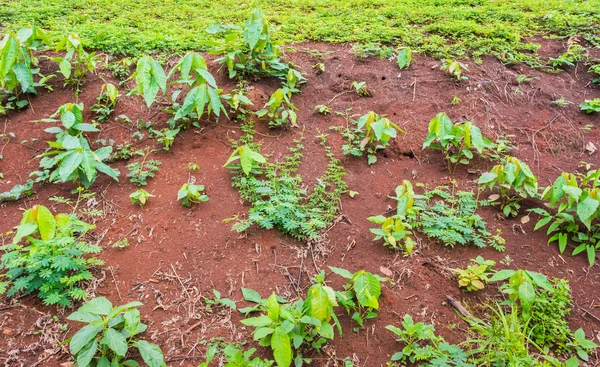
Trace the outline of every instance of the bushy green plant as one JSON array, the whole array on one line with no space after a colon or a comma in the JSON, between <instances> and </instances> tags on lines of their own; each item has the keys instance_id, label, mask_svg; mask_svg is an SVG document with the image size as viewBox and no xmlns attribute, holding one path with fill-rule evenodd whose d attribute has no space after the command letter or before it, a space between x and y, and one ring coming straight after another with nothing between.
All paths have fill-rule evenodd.
<instances>
[{"instance_id":1,"label":"bushy green plant","mask_svg":"<svg viewBox=\"0 0 600 367\"><path fill-rule=\"evenodd\" d=\"M223 35L223 41L210 43L209 53L221 56L215 61L228 68L229 78L252 76L273 76L285 80L291 67L279 58L282 52L280 47L271 40L273 28L261 10L256 8L247 20L243 28L230 25L218 25L212 26L208 29L209 33Z\"/></svg>"},{"instance_id":2,"label":"bushy green plant","mask_svg":"<svg viewBox=\"0 0 600 367\"><path fill-rule=\"evenodd\" d=\"M143 158L141 162L133 162L128 164L127 168L130 172L126 175L132 183L137 186L146 186L148 178L153 178L158 170L162 162L158 160L148 159L149 154L152 152L150 149L146 149L146 151L142 152Z\"/></svg>"},{"instance_id":3,"label":"bushy green plant","mask_svg":"<svg viewBox=\"0 0 600 367\"><path fill-rule=\"evenodd\" d=\"M491 260L485 260L482 256L477 256L477 258L471 260L472 264L468 265L466 269L459 269L461 268L454 269L458 279L458 284L459 288L463 288L463 290L468 292L477 291L484 289L489 280L489 276L494 273L493 266L495 266L496 262Z\"/></svg>"},{"instance_id":4,"label":"bushy green plant","mask_svg":"<svg viewBox=\"0 0 600 367\"><path fill-rule=\"evenodd\" d=\"M384 245L395 250L398 249L402 249L405 255L410 255L416 245L412 237L412 226L404 218L397 215L386 217L382 215L372 216L367 218L370 222L382 226L379 228L370 228L371 233L375 234L374 241L384 240Z\"/></svg>"},{"instance_id":5,"label":"bushy green plant","mask_svg":"<svg viewBox=\"0 0 600 367\"><path fill-rule=\"evenodd\" d=\"M89 294L82 288L81 283L93 279L90 267L103 265L102 261L93 257L88 258L84 256L101 252L101 247L88 243L82 239L86 232L95 227L79 220L74 215L60 214L54 216L47 207L37 205L23 213L23 218L19 225L11 243L3 245L0 249L4 254L1 259L0 269L7 270L4 274L0 275L0 293L11 297L21 293L28 294L36 292L46 305L52 305L57 304L63 308L71 305L72 300L85 300Z\"/></svg>"},{"instance_id":6,"label":"bushy green plant","mask_svg":"<svg viewBox=\"0 0 600 367\"><path fill-rule=\"evenodd\" d=\"M480 189L488 188L492 190L498 188L500 193L499 196L501 200L500 205L505 217L516 216L520 208L520 201L524 198L535 198L538 194L538 179L531 171L528 165L514 157L506 156L504 160L503 164L496 165L488 172L482 174L478 181ZM516 197L513 193L516 193Z\"/></svg>"},{"instance_id":7,"label":"bushy green plant","mask_svg":"<svg viewBox=\"0 0 600 367\"><path fill-rule=\"evenodd\" d=\"M112 146L106 146L93 151L83 133L100 131L92 125L83 122L83 104L77 104L67 103L59 108L51 117L40 121L47 122L56 122L56 118L59 114L62 127L52 127L44 131L56 135L56 141L48 143L50 147L46 152L37 157L41 157L40 168L50 171L49 182L66 182L70 181L79 182L87 189L96 181L98 171L103 173L118 181L119 171L108 166L103 162L108 160L112 151Z\"/></svg>"},{"instance_id":8,"label":"bushy green plant","mask_svg":"<svg viewBox=\"0 0 600 367\"><path fill-rule=\"evenodd\" d=\"M474 152L476 152L481 156L486 156L488 151L494 150L496 144L483 136L480 129L470 121L465 122L459 125L455 125L445 113L439 113L429 122L429 134L423 144L422 149L429 148L442 151L448 163L448 169L452 174L459 163L467 166L474 157Z\"/></svg>"},{"instance_id":9,"label":"bushy green plant","mask_svg":"<svg viewBox=\"0 0 600 367\"><path fill-rule=\"evenodd\" d=\"M374 164L377 160L376 153L389 145L391 140L396 138L398 132L405 133L405 131L385 117L379 115L371 111L356 120L349 118L349 125L353 125L356 127L335 127L331 129L340 131L342 135L347 141L342 147L344 155L362 156L367 152L368 164Z\"/></svg>"},{"instance_id":10,"label":"bushy green plant","mask_svg":"<svg viewBox=\"0 0 600 367\"><path fill-rule=\"evenodd\" d=\"M588 114L596 113L600 113L600 98L596 98L592 100L586 100L582 103L580 105L580 109Z\"/></svg>"},{"instance_id":11,"label":"bushy green plant","mask_svg":"<svg viewBox=\"0 0 600 367\"><path fill-rule=\"evenodd\" d=\"M90 111L94 112L96 116L97 121L103 123L108 121L109 116L113 113L117 103L117 99L119 96L118 90L113 84L109 83L104 83L101 88L100 94L97 98L97 103L90 107Z\"/></svg>"},{"instance_id":12,"label":"bushy green plant","mask_svg":"<svg viewBox=\"0 0 600 367\"><path fill-rule=\"evenodd\" d=\"M139 189L129 195L132 204L136 204L142 207L147 203L147 201L150 197L154 197L155 196L143 189Z\"/></svg>"},{"instance_id":13,"label":"bushy green plant","mask_svg":"<svg viewBox=\"0 0 600 367\"><path fill-rule=\"evenodd\" d=\"M543 200L549 200L548 205L552 208L557 207L557 214L552 214L547 210L540 208L534 208L529 210L542 216L534 228L536 230L550 224L547 230L547 235L553 235L549 238L548 243L557 242L561 253L566 250L569 238L574 242L578 244L571 254L576 255L585 251L590 265L594 264L596 257L596 252L600 247L600 170L593 170L584 175L579 175L563 173L555 180L553 184L545 189L542 194Z\"/></svg>"},{"instance_id":14,"label":"bushy green plant","mask_svg":"<svg viewBox=\"0 0 600 367\"><path fill-rule=\"evenodd\" d=\"M352 273L345 269L329 266L334 273L348 280L343 291L334 292L338 303L345 308L349 315L352 314L352 319L357 323L359 327L363 326L365 321L377 317L377 312L379 309L379 300L381 293L381 282L386 281L386 279L366 271L362 270Z\"/></svg>"},{"instance_id":15,"label":"bushy green plant","mask_svg":"<svg viewBox=\"0 0 600 367\"><path fill-rule=\"evenodd\" d=\"M40 28L34 26L30 28L23 28L15 33L7 33L0 41L0 114L5 114L7 110L17 110L23 108L29 104L28 100L21 98L24 93L36 94L36 87L45 86L45 82L53 76L44 77L40 72L39 65L39 59L35 56L34 52L47 48L49 44L47 37ZM34 76L38 78L38 82L34 80Z\"/></svg>"},{"instance_id":16,"label":"bushy green plant","mask_svg":"<svg viewBox=\"0 0 600 367\"><path fill-rule=\"evenodd\" d=\"M257 111L256 115L261 118L268 118L268 124L270 128L280 127L289 124L295 127L298 127L297 122L296 110L298 109L291 103L290 97L290 93L283 88L280 88L273 93L268 101L261 110Z\"/></svg>"},{"instance_id":17,"label":"bushy green plant","mask_svg":"<svg viewBox=\"0 0 600 367\"><path fill-rule=\"evenodd\" d=\"M114 307L110 301L102 296L91 300L86 303L68 317L69 320L87 324L76 332L69 341L70 351L78 367L98 367L102 366L127 367L139 366L138 362L126 357L135 348L148 367L166 367L161 349L156 345L139 338L140 334L147 330L147 326L141 322L141 316L136 307L144 305L140 302L133 302Z\"/></svg>"},{"instance_id":18,"label":"bushy green plant","mask_svg":"<svg viewBox=\"0 0 600 367\"><path fill-rule=\"evenodd\" d=\"M180 128L173 129L165 128L161 130L158 130L150 128L150 132L155 139L163 146L163 150L169 151L173 144L175 138L180 131Z\"/></svg>"},{"instance_id":19,"label":"bushy green plant","mask_svg":"<svg viewBox=\"0 0 600 367\"><path fill-rule=\"evenodd\" d=\"M198 185L186 183L179 190L177 196L177 200L182 202L182 205L186 207L191 207L192 204L197 204L208 201L209 197L202 193L205 189L203 185Z\"/></svg>"},{"instance_id":20,"label":"bushy green plant","mask_svg":"<svg viewBox=\"0 0 600 367\"><path fill-rule=\"evenodd\" d=\"M94 53L88 53L83 47L80 37L77 34L73 33L60 40L54 48L56 52L65 52L64 56L60 56L49 58L53 61L59 63L59 70L65 79L65 84L69 84L76 87L76 96L79 92L79 87L84 83L85 75L89 72L94 72L96 68L97 58Z\"/></svg>"},{"instance_id":21,"label":"bushy green plant","mask_svg":"<svg viewBox=\"0 0 600 367\"><path fill-rule=\"evenodd\" d=\"M317 283L312 285L305 300L299 299L291 304L280 298L274 293L267 299L262 299L257 292L243 289L245 299L258 304L254 308L239 310L245 313L260 311L260 316L243 319L242 324L256 328L253 333L254 339L259 341L259 345L271 348L277 367L289 367L293 361L295 366L301 366L310 360L302 356L309 349L320 350L327 341L334 338L334 329L330 322L332 318L337 321L333 308L337 304L333 289L323 283L323 272L317 276Z\"/></svg>"}]
</instances>

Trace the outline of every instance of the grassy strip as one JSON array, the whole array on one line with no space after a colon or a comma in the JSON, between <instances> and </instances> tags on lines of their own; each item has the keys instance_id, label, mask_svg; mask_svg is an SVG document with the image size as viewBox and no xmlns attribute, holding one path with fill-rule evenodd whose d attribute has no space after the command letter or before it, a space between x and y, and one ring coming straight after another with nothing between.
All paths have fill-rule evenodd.
<instances>
[{"instance_id":1,"label":"grassy strip","mask_svg":"<svg viewBox=\"0 0 600 367\"><path fill-rule=\"evenodd\" d=\"M254 8L262 8L273 23L279 24L278 38L284 42L318 41L335 42L377 42L406 45L435 57L479 57L489 53L506 62L527 62L535 65L537 45L525 42L525 38L536 35L563 37L579 34L592 44L598 46L600 42L600 0L384 0L220 0L216 1L202 0L4 0L0 6L0 22L8 31L33 23L58 33L77 32L85 41L87 47L108 52L134 55L155 50L174 52L205 48L204 43L212 38L205 30L209 25L217 23L242 23Z\"/></svg>"}]
</instances>

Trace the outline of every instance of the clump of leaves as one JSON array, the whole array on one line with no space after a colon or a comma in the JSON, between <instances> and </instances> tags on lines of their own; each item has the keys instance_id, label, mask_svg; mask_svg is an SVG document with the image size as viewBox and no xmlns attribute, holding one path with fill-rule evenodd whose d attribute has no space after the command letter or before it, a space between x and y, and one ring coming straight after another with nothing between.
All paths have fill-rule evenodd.
<instances>
[{"instance_id":1,"label":"clump of leaves","mask_svg":"<svg viewBox=\"0 0 600 367\"><path fill-rule=\"evenodd\" d=\"M254 327L254 339L259 341L259 345L271 348L277 367L288 367L294 362L295 367L311 361L303 357L303 353L313 349L319 351L326 342L334 338L334 329L330 322L333 318L338 326L338 331L342 332L333 309L337 304L333 289L324 284L324 273L317 274L317 283L312 285L308 292L305 300L299 299L290 304L273 293L268 299L262 299L256 291L242 288L245 300L258 304L254 307L239 310L244 313L261 312L260 316L248 318L241 321L244 325Z\"/></svg>"},{"instance_id":2,"label":"clump of leaves","mask_svg":"<svg viewBox=\"0 0 600 367\"><path fill-rule=\"evenodd\" d=\"M396 215L387 218L381 214L377 216L372 216L367 218L370 222L382 226L379 228L370 228L371 233L375 234L373 241L384 240L384 245L395 250L402 249L405 255L410 255L412 252L416 244L412 238L413 233L411 224L401 217Z\"/></svg>"},{"instance_id":3,"label":"clump of leaves","mask_svg":"<svg viewBox=\"0 0 600 367\"><path fill-rule=\"evenodd\" d=\"M313 112L313 113L317 112L325 116L331 113L331 109L328 106L324 105L318 105L314 107Z\"/></svg>"},{"instance_id":4,"label":"clump of leaves","mask_svg":"<svg viewBox=\"0 0 600 367\"><path fill-rule=\"evenodd\" d=\"M182 186L178 192L177 199L182 201L182 205L189 208L193 204L197 204L208 201L209 197L202 193L206 188L202 185L198 185L187 183Z\"/></svg>"},{"instance_id":5,"label":"clump of leaves","mask_svg":"<svg viewBox=\"0 0 600 367\"><path fill-rule=\"evenodd\" d=\"M119 171L108 166L103 162L108 160L112 152L112 146L106 146L93 151L88 141L84 136L83 132L95 132L100 131L92 125L83 122L83 104L77 104L67 103L59 108L50 118L41 120L43 122L56 122L55 117L60 116L60 120L63 127L52 127L44 131L56 135L56 141L47 143L51 146L46 152L38 156L42 158L40 165L41 169L50 170L49 182L66 182L70 181L79 182L86 188L90 187L96 179L98 170L118 181Z\"/></svg>"},{"instance_id":6,"label":"clump of leaves","mask_svg":"<svg viewBox=\"0 0 600 367\"><path fill-rule=\"evenodd\" d=\"M381 282L387 280L364 270L357 271L353 274L347 270L340 268L328 266L334 273L348 280L347 284L344 286L344 290L340 292L335 292L336 298L339 304L345 308L349 315L352 314L352 318L358 325L358 327L362 327L365 321L377 317L377 311L379 308L379 298L381 294Z\"/></svg>"},{"instance_id":7,"label":"clump of leaves","mask_svg":"<svg viewBox=\"0 0 600 367\"><path fill-rule=\"evenodd\" d=\"M576 62L582 61L588 57L588 52L586 48L580 45L575 37L573 37L568 40L568 46L567 51L555 58L549 58L549 63L555 70L560 71L565 66L569 66L574 67Z\"/></svg>"},{"instance_id":8,"label":"clump of leaves","mask_svg":"<svg viewBox=\"0 0 600 367\"><path fill-rule=\"evenodd\" d=\"M351 51L356 57L365 59L371 56L377 56L381 59L389 59L393 57L395 52L394 48L392 47L381 45L380 43L371 42L367 43L353 43Z\"/></svg>"},{"instance_id":9,"label":"clump of leaves","mask_svg":"<svg viewBox=\"0 0 600 367\"><path fill-rule=\"evenodd\" d=\"M367 82L360 82L354 81L351 86L353 87L357 95L361 97L371 97L371 95L367 88L366 83Z\"/></svg>"},{"instance_id":10,"label":"clump of leaves","mask_svg":"<svg viewBox=\"0 0 600 367\"><path fill-rule=\"evenodd\" d=\"M27 100L22 98L22 94L36 94L36 87L46 86L45 82L54 75L46 77L40 73L39 64L39 59L35 56L34 52L47 48L49 44L47 37L43 31L34 26L30 28L22 28L18 32L11 34L6 34L0 41L0 114L4 114L9 110L15 110L22 109L30 103ZM38 81L34 81L34 76L38 77Z\"/></svg>"},{"instance_id":11,"label":"clump of leaves","mask_svg":"<svg viewBox=\"0 0 600 367\"><path fill-rule=\"evenodd\" d=\"M214 298L212 299L205 297L204 296L204 300L206 305L206 310L210 310L213 306L223 305L228 307L234 310L237 310L237 307L235 301L225 297L221 297L221 293L217 290L213 288L213 292Z\"/></svg>"},{"instance_id":12,"label":"clump of leaves","mask_svg":"<svg viewBox=\"0 0 600 367\"><path fill-rule=\"evenodd\" d=\"M243 82L238 83L236 88L235 88L228 94L222 95L222 98L228 102L231 112L239 113L241 117L249 111L245 107L253 105L252 101L247 97L248 89L247 82L241 81Z\"/></svg>"},{"instance_id":13,"label":"clump of leaves","mask_svg":"<svg viewBox=\"0 0 600 367\"><path fill-rule=\"evenodd\" d=\"M596 113L600 113L600 98L596 98L592 100L586 100L582 103L580 105L580 109L588 114Z\"/></svg>"},{"instance_id":14,"label":"clump of leaves","mask_svg":"<svg viewBox=\"0 0 600 367\"><path fill-rule=\"evenodd\" d=\"M147 148L144 154L143 152L143 158L141 162L133 162L127 165L129 172L127 176L132 183L137 186L146 186L148 178L153 178L158 170L162 162L158 160L147 159L149 155L152 151Z\"/></svg>"},{"instance_id":15,"label":"clump of leaves","mask_svg":"<svg viewBox=\"0 0 600 367\"><path fill-rule=\"evenodd\" d=\"M584 175L579 175L563 173L555 180L553 184L545 189L542 194L542 199L549 200L548 206L552 208L558 207L555 215L540 207L529 210L542 216L534 228L536 230L550 224L547 230L547 235L553 235L549 238L548 243L557 242L561 253L566 250L569 238L574 242L578 244L571 254L575 255L586 252L590 266L595 262L596 252L600 247L600 170L593 170Z\"/></svg>"},{"instance_id":16,"label":"clump of leaves","mask_svg":"<svg viewBox=\"0 0 600 367\"><path fill-rule=\"evenodd\" d=\"M347 120L349 121L348 125L355 125L352 127L348 126L344 127L332 127L333 130L340 131L342 135L347 141L342 147L344 155L362 156L367 152L368 164L374 164L377 160L376 153L389 145L391 140L396 138L398 132L405 133L405 131L385 117L377 114L372 111L360 117L358 120L353 120L346 115Z\"/></svg>"},{"instance_id":17,"label":"clump of leaves","mask_svg":"<svg viewBox=\"0 0 600 367\"><path fill-rule=\"evenodd\" d=\"M287 125L288 123L294 127L298 127L297 122L296 110L298 109L291 103L290 96L291 96L290 92L286 92L285 88L280 88L273 93L268 101L261 110L257 111L256 115L261 118L268 118L268 124L270 128L275 128Z\"/></svg>"},{"instance_id":18,"label":"clump of leaves","mask_svg":"<svg viewBox=\"0 0 600 367\"><path fill-rule=\"evenodd\" d=\"M94 277L90 271L90 267L103 265L102 261L93 257L85 258L85 255L99 253L102 249L98 246L87 243L82 239L86 232L95 227L79 220L74 215L60 214L53 216L50 210L43 206L37 205L24 212L22 220L11 243L0 247L4 254L1 259L0 269L6 269L6 273L0 275L0 293L11 297L21 293L28 294L36 292L46 305L52 305L57 304L63 308L71 305L72 300L84 300L90 295L80 286L81 282L90 280Z\"/></svg>"},{"instance_id":19,"label":"clump of leaves","mask_svg":"<svg viewBox=\"0 0 600 367\"><path fill-rule=\"evenodd\" d=\"M119 86L124 85L127 79L129 79L131 72L131 67L136 64L135 59L129 57L125 57L120 60L113 62L108 63L107 67L114 77L120 80Z\"/></svg>"},{"instance_id":20,"label":"clump of leaves","mask_svg":"<svg viewBox=\"0 0 600 367\"><path fill-rule=\"evenodd\" d=\"M600 83L600 63L593 65L588 69L589 74L590 73L593 73L597 75L597 77L591 81L593 82L591 83Z\"/></svg>"},{"instance_id":21,"label":"clump of leaves","mask_svg":"<svg viewBox=\"0 0 600 367\"><path fill-rule=\"evenodd\" d=\"M136 205L136 204L142 207L147 203L147 201L150 197L154 197L155 196L143 189L139 189L129 195L132 204Z\"/></svg>"},{"instance_id":22,"label":"clump of leaves","mask_svg":"<svg viewBox=\"0 0 600 367\"><path fill-rule=\"evenodd\" d=\"M494 273L493 268L497 262L490 260L485 260L482 256L477 256L477 258L471 260L473 264L468 265L466 269L455 268L454 271L458 279L458 286L467 292L483 290L489 281L489 277Z\"/></svg>"},{"instance_id":23,"label":"clump of leaves","mask_svg":"<svg viewBox=\"0 0 600 367\"><path fill-rule=\"evenodd\" d=\"M447 246L453 247L458 244L462 245L473 244L481 248L489 246L498 251L505 251L505 241L499 234L493 235L487 230L487 224L476 212L479 205L489 205L488 201L478 201L474 196L474 192L464 191L455 191L455 187L442 187L426 192L421 196L426 200L418 200L415 204L418 208L418 217L413 226L428 236Z\"/></svg>"},{"instance_id":24,"label":"clump of leaves","mask_svg":"<svg viewBox=\"0 0 600 367\"><path fill-rule=\"evenodd\" d=\"M485 156L489 154L488 152L494 149L496 144L483 136L480 129L472 122L468 121L458 125L453 124L449 117L444 113L439 113L429 122L429 134L423 144L422 149L429 148L442 151L448 163L448 170L452 173L455 171L458 164L468 165L473 157L475 152L481 156Z\"/></svg>"},{"instance_id":25,"label":"clump of leaves","mask_svg":"<svg viewBox=\"0 0 600 367\"><path fill-rule=\"evenodd\" d=\"M139 366L135 360L126 358L132 349L136 349L144 362L150 367L166 367L162 351L159 346L138 338L140 334L147 330L147 326L141 322L141 316L136 307L144 305L140 302L131 302L114 308L110 301L102 296L91 300L84 304L75 312L70 315L67 319L85 324L69 341L70 352L73 356L78 367L107 366Z\"/></svg>"},{"instance_id":26,"label":"clump of leaves","mask_svg":"<svg viewBox=\"0 0 600 367\"><path fill-rule=\"evenodd\" d=\"M119 95L118 90L112 83L106 83L102 85L99 97L97 97L97 103L90 107L90 111L94 112L96 116L97 121L103 123L108 121L109 116L113 113L117 103L117 99Z\"/></svg>"},{"instance_id":27,"label":"clump of leaves","mask_svg":"<svg viewBox=\"0 0 600 367\"><path fill-rule=\"evenodd\" d=\"M163 150L169 151L172 146L174 142L175 137L176 137L180 130L179 128L173 129L165 128L161 130L158 130L150 128L151 137L153 137L163 146Z\"/></svg>"},{"instance_id":28,"label":"clump of leaves","mask_svg":"<svg viewBox=\"0 0 600 367\"><path fill-rule=\"evenodd\" d=\"M468 77L463 75L463 70L468 72L469 70L467 66L461 62L456 60L446 59L442 61L441 70L445 71L452 77L457 81L468 80Z\"/></svg>"},{"instance_id":29,"label":"clump of leaves","mask_svg":"<svg viewBox=\"0 0 600 367\"><path fill-rule=\"evenodd\" d=\"M88 53L83 47L81 40L77 34L72 33L59 41L55 48L56 52L64 51L66 55L50 58L59 64L59 70L65 79L65 84L76 86L76 96L79 92L79 88L84 83L86 72L94 72L96 68L97 58L94 53Z\"/></svg>"},{"instance_id":30,"label":"clump of leaves","mask_svg":"<svg viewBox=\"0 0 600 367\"><path fill-rule=\"evenodd\" d=\"M150 107L155 102L159 89L165 94L167 77L165 72L160 63L152 58L152 56L144 56L138 60L135 72L131 76L131 78L135 79L136 87L129 94L135 94L142 95L148 107Z\"/></svg>"},{"instance_id":31,"label":"clump of leaves","mask_svg":"<svg viewBox=\"0 0 600 367\"><path fill-rule=\"evenodd\" d=\"M481 175L478 181L479 189L488 189L492 190L498 188L500 193L499 197L501 200L500 205L503 212L506 217L517 216L520 206L520 201L524 198L535 198L538 193L538 179L531 171L528 165L514 157L506 156L504 160L503 164L496 165L490 171ZM513 193L516 193L516 197Z\"/></svg>"},{"instance_id":32,"label":"clump of leaves","mask_svg":"<svg viewBox=\"0 0 600 367\"><path fill-rule=\"evenodd\" d=\"M213 360L220 354L222 354L228 363L223 365L223 367L269 367L273 365L274 361L257 357L252 358L252 355L256 352L256 348L251 348L245 351L233 344L229 343L222 347L217 342L208 349L205 362L199 364L198 367L208 367Z\"/></svg>"},{"instance_id":33,"label":"clump of leaves","mask_svg":"<svg viewBox=\"0 0 600 367\"><path fill-rule=\"evenodd\" d=\"M215 61L227 67L230 78L238 77L243 80L246 76L262 77L267 76L273 76L285 80L291 66L280 59L281 47L271 41L273 28L264 14L260 9L255 9L242 28L231 25L214 25L208 28L209 33L222 35L224 39L220 42L211 43L209 53L222 56Z\"/></svg>"}]
</instances>

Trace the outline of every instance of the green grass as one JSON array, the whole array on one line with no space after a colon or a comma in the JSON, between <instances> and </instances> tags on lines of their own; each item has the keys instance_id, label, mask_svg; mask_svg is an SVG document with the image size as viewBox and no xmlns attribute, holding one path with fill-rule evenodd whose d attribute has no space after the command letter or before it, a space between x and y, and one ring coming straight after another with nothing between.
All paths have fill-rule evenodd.
<instances>
[{"instance_id":1,"label":"green grass","mask_svg":"<svg viewBox=\"0 0 600 367\"><path fill-rule=\"evenodd\" d=\"M33 23L58 33L76 32L84 38L87 47L113 53L136 54L153 51L178 52L193 49L203 49L203 43L211 38L205 31L208 25L219 23L232 23L241 24L254 8L262 8L271 21L279 26L277 34L279 40L287 43L311 40L333 42L378 42L409 46L420 52L436 57L478 57L489 53L506 62L521 62L536 63L536 45L527 42L527 37L538 35L553 37L567 37L579 33L592 45L599 46L600 40L597 30L600 25L600 0L577 1L573 0L270 0L23 0L4 0L0 6L0 21L9 31Z\"/></svg>"}]
</instances>

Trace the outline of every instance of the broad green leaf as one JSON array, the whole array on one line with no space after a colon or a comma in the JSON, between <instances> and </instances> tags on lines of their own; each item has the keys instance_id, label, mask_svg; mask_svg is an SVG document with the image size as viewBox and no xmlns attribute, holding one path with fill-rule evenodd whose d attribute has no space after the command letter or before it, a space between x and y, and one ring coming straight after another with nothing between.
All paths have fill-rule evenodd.
<instances>
[{"instance_id":1,"label":"broad green leaf","mask_svg":"<svg viewBox=\"0 0 600 367\"><path fill-rule=\"evenodd\" d=\"M88 367L94 356L98 348L98 344L95 340L82 347L78 353L71 352L77 355L76 362L77 360L77 366L82 367Z\"/></svg>"},{"instance_id":2,"label":"broad green leaf","mask_svg":"<svg viewBox=\"0 0 600 367\"><path fill-rule=\"evenodd\" d=\"M95 338L98 333L102 330L103 326L101 323L96 324L92 323L81 328L72 338L70 342L70 350L73 355L78 354L81 349L88 344L91 340Z\"/></svg>"},{"instance_id":3,"label":"broad green leaf","mask_svg":"<svg viewBox=\"0 0 600 367\"><path fill-rule=\"evenodd\" d=\"M242 294L245 300L256 303L261 303L262 299L259 293L254 290L247 288L241 288Z\"/></svg>"},{"instance_id":4,"label":"broad green leaf","mask_svg":"<svg viewBox=\"0 0 600 367\"><path fill-rule=\"evenodd\" d=\"M4 81L6 77L10 72L18 57L19 51L19 42L16 38L8 37L3 49L2 50L0 68L2 78L0 78L2 86L4 85Z\"/></svg>"},{"instance_id":5,"label":"broad green leaf","mask_svg":"<svg viewBox=\"0 0 600 367\"><path fill-rule=\"evenodd\" d=\"M137 347L144 362L150 367L163 367L164 361L163 353L160 348L156 345L148 342L144 340L139 340L134 343L134 346Z\"/></svg>"},{"instance_id":6,"label":"broad green leaf","mask_svg":"<svg viewBox=\"0 0 600 367\"><path fill-rule=\"evenodd\" d=\"M242 324L249 326L259 327L270 326L273 322L273 321L269 316L265 315L261 315L261 316L241 320Z\"/></svg>"},{"instance_id":7,"label":"broad green leaf","mask_svg":"<svg viewBox=\"0 0 600 367\"><path fill-rule=\"evenodd\" d=\"M63 182L67 181L73 172L78 168L81 163L83 159L83 154L73 151L64 158L58 168L58 172L59 176Z\"/></svg>"},{"instance_id":8,"label":"broad green leaf","mask_svg":"<svg viewBox=\"0 0 600 367\"><path fill-rule=\"evenodd\" d=\"M534 300L535 300L535 291L531 283L527 281L526 281L519 286L518 290L519 298L521 302L523 307L525 310L530 309L531 305L532 305Z\"/></svg>"},{"instance_id":9,"label":"broad green leaf","mask_svg":"<svg viewBox=\"0 0 600 367\"><path fill-rule=\"evenodd\" d=\"M78 311L91 313L101 315L107 315L111 312L112 308L112 304L109 300L104 297L97 297L99 298L94 298L84 304L80 307Z\"/></svg>"},{"instance_id":10,"label":"broad green leaf","mask_svg":"<svg viewBox=\"0 0 600 367\"><path fill-rule=\"evenodd\" d=\"M356 297L359 303L364 307L369 307L377 310L379 306L378 301L379 296L381 292L381 285L379 280L370 273L364 272L355 278L354 283L354 289L356 293Z\"/></svg>"},{"instance_id":11,"label":"broad green leaf","mask_svg":"<svg viewBox=\"0 0 600 367\"><path fill-rule=\"evenodd\" d=\"M591 231L591 224L592 220L598 216L596 212L600 206L600 201L589 196L577 205L577 214L583 224Z\"/></svg>"},{"instance_id":12,"label":"broad green leaf","mask_svg":"<svg viewBox=\"0 0 600 367\"><path fill-rule=\"evenodd\" d=\"M271 347L273 351L273 355L278 367L288 367L292 364L293 356L290 338L288 334L283 332L283 331L280 325L274 331L271 337Z\"/></svg>"},{"instance_id":13,"label":"broad green leaf","mask_svg":"<svg viewBox=\"0 0 600 367\"><path fill-rule=\"evenodd\" d=\"M61 74L66 78L64 79L69 79L71 75L72 69L71 63L68 59L64 58L59 62L59 67Z\"/></svg>"},{"instance_id":14,"label":"broad green leaf","mask_svg":"<svg viewBox=\"0 0 600 367\"><path fill-rule=\"evenodd\" d=\"M412 51L409 47L404 47L398 52L397 59L399 68L402 69L410 67L412 60Z\"/></svg>"},{"instance_id":15,"label":"broad green leaf","mask_svg":"<svg viewBox=\"0 0 600 367\"><path fill-rule=\"evenodd\" d=\"M37 220L40 236L44 240L49 240L54 238L56 231L56 222L50 210L44 206L40 205L36 206L37 216Z\"/></svg>"},{"instance_id":16,"label":"broad green leaf","mask_svg":"<svg viewBox=\"0 0 600 367\"><path fill-rule=\"evenodd\" d=\"M351 279L353 276L353 274L347 270L342 268L332 267L334 266L328 266L331 271L340 276L347 279Z\"/></svg>"},{"instance_id":17,"label":"broad green leaf","mask_svg":"<svg viewBox=\"0 0 600 367\"><path fill-rule=\"evenodd\" d=\"M497 272L491 277L490 278L490 282L505 280L509 278L515 274L515 270L505 269Z\"/></svg>"},{"instance_id":18,"label":"broad green leaf","mask_svg":"<svg viewBox=\"0 0 600 367\"><path fill-rule=\"evenodd\" d=\"M325 290L322 285L318 284L311 287L309 291L310 307L311 315L320 321L330 322L329 321L331 317L330 310L331 308L329 296Z\"/></svg>"},{"instance_id":19,"label":"broad green leaf","mask_svg":"<svg viewBox=\"0 0 600 367\"><path fill-rule=\"evenodd\" d=\"M127 341L123 335L112 328L107 328L104 332L100 343L107 346L119 356L124 357L127 352L128 347L127 346Z\"/></svg>"}]
</instances>

